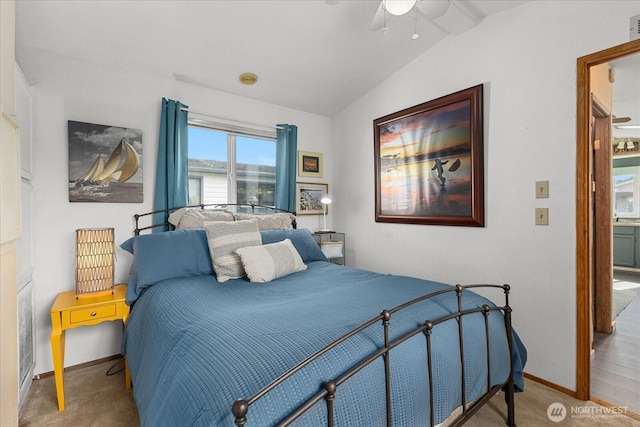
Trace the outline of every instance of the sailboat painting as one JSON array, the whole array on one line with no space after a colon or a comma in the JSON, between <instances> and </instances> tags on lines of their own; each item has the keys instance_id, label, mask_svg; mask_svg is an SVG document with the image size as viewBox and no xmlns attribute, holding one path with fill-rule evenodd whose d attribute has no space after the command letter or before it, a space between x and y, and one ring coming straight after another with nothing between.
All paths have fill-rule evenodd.
<instances>
[{"instance_id":1,"label":"sailboat painting","mask_svg":"<svg viewBox=\"0 0 640 427\"><path fill-rule=\"evenodd\" d=\"M69 149L69 202L78 202L139 203L143 203L142 154L142 130L72 121L68 121Z\"/></svg>"}]
</instances>

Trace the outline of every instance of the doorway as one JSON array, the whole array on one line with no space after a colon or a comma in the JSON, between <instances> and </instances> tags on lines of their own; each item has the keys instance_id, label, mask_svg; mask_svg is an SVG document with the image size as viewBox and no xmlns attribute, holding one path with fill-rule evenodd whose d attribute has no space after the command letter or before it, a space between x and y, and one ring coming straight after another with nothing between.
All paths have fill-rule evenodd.
<instances>
[{"instance_id":1,"label":"doorway","mask_svg":"<svg viewBox=\"0 0 640 427\"><path fill-rule=\"evenodd\" d=\"M640 52L640 39L582 57L577 59L577 121L576 138L577 142L576 159L576 305L577 309L576 332L576 397L587 401L591 396L590 383L591 355L593 340L594 318L594 277L599 268L596 253L612 249L597 246L598 242L594 219L594 209L595 197L593 191L596 185L594 171L594 142L591 138L590 126L593 111L590 84L590 73L591 67L625 57ZM610 150L608 142L604 148ZM607 210L611 208L610 201ZM610 256L607 261L611 263Z\"/></svg>"}]
</instances>

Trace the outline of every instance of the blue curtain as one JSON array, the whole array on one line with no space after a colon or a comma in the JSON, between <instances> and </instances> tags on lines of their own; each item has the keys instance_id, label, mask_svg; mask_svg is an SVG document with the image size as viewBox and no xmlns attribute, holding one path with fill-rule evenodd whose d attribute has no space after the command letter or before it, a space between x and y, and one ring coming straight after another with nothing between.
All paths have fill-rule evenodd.
<instances>
[{"instance_id":1,"label":"blue curtain","mask_svg":"<svg viewBox=\"0 0 640 427\"><path fill-rule=\"evenodd\" d=\"M292 212L295 211L296 162L297 160L297 126L285 124L277 124L276 166L275 208L282 209Z\"/></svg>"},{"instance_id":2,"label":"blue curtain","mask_svg":"<svg viewBox=\"0 0 640 427\"><path fill-rule=\"evenodd\" d=\"M188 137L187 106L177 101L162 98L162 104L158 151L154 206L154 210L159 210L188 205ZM167 223L168 213L154 214L153 224ZM153 229L154 232L167 231L168 227L158 227Z\"/></svg>"}]
</instances>

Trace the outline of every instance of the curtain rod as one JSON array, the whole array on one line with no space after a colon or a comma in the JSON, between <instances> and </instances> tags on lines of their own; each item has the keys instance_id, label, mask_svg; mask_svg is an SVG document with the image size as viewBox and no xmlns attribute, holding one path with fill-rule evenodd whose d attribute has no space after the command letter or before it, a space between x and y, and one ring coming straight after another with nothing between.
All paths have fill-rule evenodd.
<instances>
[{"instance_id":1,"label":"curtain rod","mask_svg":"<svg viewBox=\"0 0 640 427\"><path fill-rule=\"evenodd\" d=\"M229 121L241 124L261 127L272 130L283 129L283 127L279 126L267 125L259 123L246 121L227 117L213 115L213 114L199 112L195 111L191 111L187 108L182 107L180 111L185 111L195 115L203 116L205 117L222 120Z\"/></svg>"}]
</instances>

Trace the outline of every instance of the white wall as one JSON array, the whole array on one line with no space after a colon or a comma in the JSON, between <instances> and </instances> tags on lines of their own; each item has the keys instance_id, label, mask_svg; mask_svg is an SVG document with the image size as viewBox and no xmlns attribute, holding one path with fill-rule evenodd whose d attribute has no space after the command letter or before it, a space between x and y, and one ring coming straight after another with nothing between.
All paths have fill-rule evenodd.
<instances>
[{"instance_id":1,"label":"white wall","mask_svg":"<svg viewBox=\"0 0 640 427\"><path fill-rule=\"evenodd\" d=\"M304 150L323 151L327 162L331 164L331 119L201 88L150 75L140 74L122 67L106 67L38 51L36 62L23 67L30 70L29 80L33 83L34 129L34 237L35 255L37 338L36 373L52 371L52 362L50 342L51 324L49 310L57 293L74 289L74 259L75 229L89 227L115 227L117 245L132 235L134 214L150 211L152 206L161 97L180 100L194 111L266 124L287 123L298 125L298 147ZM67 120L141 129L143 133L144 204L69 203L68 198L68 155ZM67 335L65 367L120 353L121 325L112 322L68 331ZM118 281L125 282L130 261L128 253L118 249L116 273ZM300 227L320 228L321 216L299 218ZM330 169L319 181L332 183Z\"/></svg>"},{"instance_id":2,"label":"white wall","mask_svg":"<svg viewBox=\"0 0 640 427\"><path fill-rule=\"evenodd\" d=\"M575 391L576 291L575 260L576 58L628 41L629 17L640 13L640 1L537 1L487 19L477 27L455 38L448 38L397 73L334 118L334 181L341 184L334 189L335 228L348 232L348 259L359 267L417 276L450 283L511 283L515 326L530 351L526 371ZM480 228L375 223L374 161L373 156L373 119L480 83L484 84L485 194L486 227ZM550 180L550 199L534 199L535 180ZM534 226L534 207L549 207L549 226Z\"/></svg>"}]
</instances>

